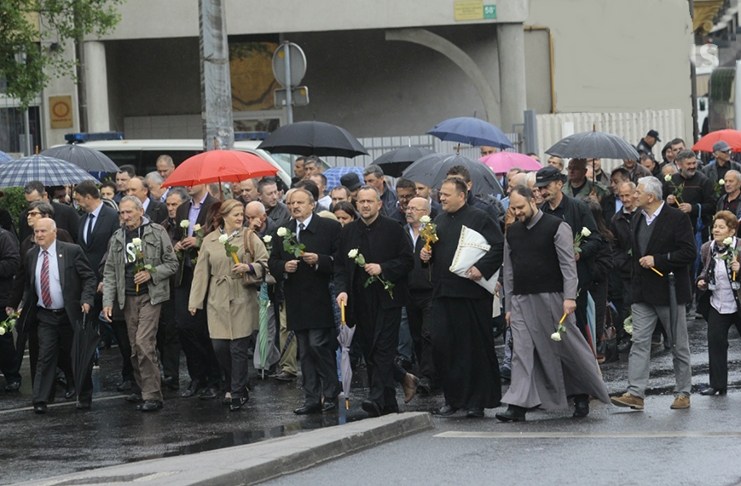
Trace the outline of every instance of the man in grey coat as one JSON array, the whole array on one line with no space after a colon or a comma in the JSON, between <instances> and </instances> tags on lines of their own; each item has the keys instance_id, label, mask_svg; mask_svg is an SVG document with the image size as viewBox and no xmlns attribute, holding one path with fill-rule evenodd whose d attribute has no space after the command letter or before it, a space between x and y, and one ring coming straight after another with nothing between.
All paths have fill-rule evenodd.
<instances>
[{"instance_id":1,"label":"man in grey coat","mask_svg":"<svg viewBox=\"0 0 741 486\"><path fill-rule=\"evenodd\" d=\"M578 418L588 416L590 395L608 404L609 397L593 353L578 331L573 314L576 308L577 275L571 228L558 217L544 213L538 209L531 190L521 185L511 190L510 205L517 219L508 229L505 241L504 258L504 284L506 300L506 318L513 335L512 384L501 401L509 405L506 412L495 414L500 421L523 421L529 408L566 409L569 397L574 399L575 408L573 416Z\"/></svg>"},{"instance_id":2,"label":"man in grey coat","mask_svg":"<svg viewBox=\"0 0 741 486\"><path fill-rule=\"evenodd\" d=\"M132 348L132 362L135 379L141 390L141 397L135 396L129 397L129 401L143 401L137 408L142 411L154 411L162 408L162 397L159 366L156 348L156 340L161 304L170 298L170 278L178 269L178 261L168 234L163 227L146 219L141 201L135 196L126 196L120 201L119 212L124 225L112 236L104 272L103 313L107 319L111 320L114 295L123 311Z\"/></svg>"}]
</instances>

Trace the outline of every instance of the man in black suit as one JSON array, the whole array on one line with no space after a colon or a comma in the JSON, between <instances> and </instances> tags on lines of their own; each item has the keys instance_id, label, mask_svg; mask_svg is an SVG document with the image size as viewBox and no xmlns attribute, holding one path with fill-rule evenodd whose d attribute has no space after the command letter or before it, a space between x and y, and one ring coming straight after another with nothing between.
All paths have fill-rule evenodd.
<instances>
[{"instance_id":1,"label":"man in black suit","mask_svg":"<svg viewBox=\"0 0 741 486\"><path fill-rule=\"evenodd\" d=\"M72 207L65 204L61 204L50 200L43 183L39 181L30 181L24 187L24 197L27 203L38 201L45 201L50 203L54 210L54 218L57 228L66 230L73 238L77 243L78 229L80 218L78 213ZM27 209L20 214L18 228L19 242L30 236L32 232L30 227L27 223Z\"/></svg>"},{"instance_id":2,"label":"man in black suit","mask_svg":"<svg viewBox=\"0 0 741 486\"><path fill-rule=\"evenodd\" d=\"M178 224L184 220L189 220L188 237L183 237L182 233L177 233L177 237L173 239L174 250L183 254L176 280L175 301L176 324L178 328L181 346L186 358L186 362L191 381L190 386L180 395L185 398L199 394L199 397L206 399L216 398L221 375L208 330L205 310L199 310L192 316L188 310L188 303L193 276L194 263L192 258L197 255L200 241L193 233L197 224L205 230L212 222L207 220L210 207L217 201L207 191L206 185L201 184L191 187L188 191L191 200L180 205L175 213Z\"/></svg>"},{"instance_id":3,"label":"man in black suit","mask_svg":"<svg viewBox=\"0 0 741 486\"><path fill-rule=\"evenodd\" d=\"M79 207L85 214L80 218L81 222L78 233L75 238L85 253L96 277L97 287L95 301L91 314L96 320L102 308L102 281L101 264L106 254L111 236L120 227L119 216L116 210L101 201L99 190L93 181L83 181L75 187L74 198ZM130 390L134 381L131 360L131 349L125 323L122 318L114 320L111 324L122 358L122 380L117 387L118 391L125 391Z\"/></svg>"},{"instance_id":4,"label":"man in black suit","mask_svg":"<svg viewBox=\"0 0 741 486\"><path fill-rule=\"evenodd\" d=\"M141 201L145 211L145 216L152 222L159 224L163 223L168 217L167 209L165 204L159 201L155 200L150 196L149 187L146 181L143 177L137 176L129 180L127 188L127 195L131 195L135 196Z\"/></svg>"},{"instance_id":5,"label":"man in black suit","mask_svg":"<svg viewBox=\"0 0 741 486\"><path fill-rule=\"evenodd\" d=\"M14 281L14 277L20 266L20 257L18 241L13 233L4 229L0 228L0 304L0 308L8 306ZM16 391L20 388L21 380L13 333L6 333L0 336L0 370L6 379L5 391ZM19 353L22 360L22 349Z\"/></svg>"},{"instance_id":6,"label":"man in black suit","mask_svg":"<svg viewBox=\"0 0 741 486\"><path fill-rule=\"evenodd\" d=\"M692 228L689 220L681 210L670 206L662 200L662 184L656 177L640 178L636 192L639 211L635 212L631 220L632 248L632 309L633 323L632 345L629 357L628 386L627 392L620 396L611 398L614 405L643 410L645 390L648 384L651 343L651 337L658 319L666 323L673 342L672 352L676 383L672 409L685 409L690 407L691 376L690 357L686 319L683 305L691 301L690 265L694 261L696 252ZM674 309L676 324L670 321L670 294L669 273L674 272L676 283L676 302L680 309Z\"/></svg>"},{"instance_id":7,"label":"man in black suit","mask_svg":"<svg viewBox=\"0 0 741 486\"><path fill-rule=\"evenodd\" d=\"M316 203L310 192L301 188L292 190L286 202L292 217L286 227L305 248L300 257L285 250L282 236L276 233L269 262L271 274L278 280L283 280L286 303L288 329L294 331L297 339L303 380L304 404L293 412L299 415L330 411L336 408L336 398L339 393L336 366L337 335L335 326L331 293L329 287L333 272L333 259L341 227L340 223L312 214Z\"/></svg>"},{"instance_id":8,"label":"man in black suit","mask_svg":"<svg viewBox=\"0 0 741 486\"><path fill-rule=\"evenodd\" d=\"M24 261L26 280L23 302L33 310L26 314L27 319L36 319L38 323L39 359L33 387L33 397L34 411L39 414L46 413L46 403L52 394L55 380L58 355L61 349L69 349L73 336L82 331L80 324L83 313L88 314L93 305L96 283L95 275L83 251L78 245L56 241L56 225L52 219L43 218L34 225L34 236L39 249L28 253ZM85 376L81 383L77 383L77 409L90 409L92 397L92 360L84 364ZM95 347L97 339L84 345ZM81 370L75 369L75 374L80 376ZM73 366L78 367L73 356Z\"/></svg>"},{"instance_id":9,"label":"man in black suit","mask_svg":"<svg viewBox=\"0 0 741 486\"><path fill-rule=\"evenodd\" d=\"M347 315L350 322L357 325L356 337L360 340L365 356L370 384L369 396L362 404L362 408L371 416L399 412L395 396L395 376L394 359L396 355L401 317L401 308L406 304L408 296L407 276L413 267L413 255L402 226L395 221L380 214L383 204L380 194L372 186L363 186L358 190L357 205L361 218L343 227L335 260L335 282L338 306L349 304ZM359 255L363 255L366 264L360 267L355 259ZM367 279L374 277L370 284Z\"/></svg>"}]
</instances>

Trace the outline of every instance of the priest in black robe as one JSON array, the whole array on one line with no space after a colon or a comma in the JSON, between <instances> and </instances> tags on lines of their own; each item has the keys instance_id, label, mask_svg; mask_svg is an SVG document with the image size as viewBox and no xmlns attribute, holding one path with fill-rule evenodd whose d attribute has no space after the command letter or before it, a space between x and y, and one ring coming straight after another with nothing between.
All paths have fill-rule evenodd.
<instances>
[{"instance_id":1,"label":"priest in black robe","mask_svg":"<svg viewBox=\"0 0 741 486\"><path fill-rule=\"evenodd\" d=\"M355 339L359 339L365 357L370 388L368 399L362 402L362 408L371 416L399 412L396 397L394 359L396 355L402 307L406 304L408 295L407 277L413 268L413 254L402 226L395 221L380 214L382 202L377 191L372 186L363 186L358 192L356 205L361 218L343 227L335 260L335 282L338 306L347 305L347 321L349 325L357 325ZM359 265L360 254L364 260L364 265Z\"/></svg>"},{"instance_id":2,"label":"priest in black robe","mask_svg":"<svg viewBox=\"0 0 741 486\"><path fill-rule=\"evenodd\" d=\"M449 416L461 409L465 410L468 417L484 417L484 409L499 406L501 397L499 369L494 347L492 313L493 307L493 297L486 289L478 284L477 280L490 278L501 268L503 257L503 236L499 227L485 212L467 204L467 188L464 182L452 176L443 183L439 194L443 212L435 218L438 240L429 251L421 250L419 258L432 264L433 285L432 324L431 328L434 364L439 373L446 402L438 411L438 415ZM467 270L465 277L458 276L449 270L457 249L463 225L481 234L490 246L489 251Z\"/></svg>"}]
</instances>

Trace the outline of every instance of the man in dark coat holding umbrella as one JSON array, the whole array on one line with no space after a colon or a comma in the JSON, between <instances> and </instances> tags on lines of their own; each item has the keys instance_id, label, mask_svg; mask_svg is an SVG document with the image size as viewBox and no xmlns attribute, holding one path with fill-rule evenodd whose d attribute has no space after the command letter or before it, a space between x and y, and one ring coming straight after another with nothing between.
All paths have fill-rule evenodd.
<instances>
[{"instance_id":1,"label":"man in dark coat holding umbrella","mask_svg":"<svg viewBox=\"0 0 741 486\"><path fill-rule=\"evenodd\" d=\"M341 227L340 223L312 214L316 203L310 192L304 189L293 189L286 202L293 219L282 229L291 232L287 237L277 233L273 242L269 263L271 274L284 283L288 329L294 331L297 339L303 380L304 404L293 412L299 415L330 411L336 408L336 398L339 393L336 366L336 349L338 344L329 285L333 272L333 259ZM294 234L297 242L304 246L300 256L286 250L284 240Z\"/></svg>"},{"instance_id":2,"label":"man in dark coat holding umbrella","mask_svg":"<svg viewBox=\"0 0 741 486\"><path fill-rule=\"evenodd\" d=\"M643 410L645 391L648 383L651 345L651 336L659 318L667 325L673 341L672 351L676 382L675 395L671 409L685 409L690 407L691 375L690 354L685 312L678 312L670 307L670 292L669 273L673 272L676 279L676 304L685 304L691 300L690 265L695 259L695 244L691 226L683 212L666 204L662 199L662 183L655 177L640 178L636 193L638 209L631 221L633 271L632 276L632 309L633 323L632 344L629 360L628 391L622 395L611 399L614 405Z\"/></svg>"},{"instance_id":3,"label":"man in dark coat holding umbrella","mask_svg":"<svg viewBox=\"0 0 741 486\"><path fill-rule=\"evenodd\" d=\"M413 266L413 256L402 226L395 221L380 214L383 203L377 190L370 186L362 186L358 192L357 205L361 218L343 227L335 260L335 285L338 293L337 302L340 307L348 304L348 322L354 322L358 328L355 336L360 339L368 368L370 391L368 399L362 402L363 409L371 416L398 412L398 405L395 398L394 367L401 317L401 308L406 304L408 292L406 279Z\"/></svg>"},{"instance_id":4,"label":"man in dark coat holding umbrella","mask_svg":"<svg viewBox=\"0 0 741 486\"><path fill-rule=\"evenodd\" d=\"M421 261L432 261L433 277L433 300L431 313L432 319L431 326L434 363L441 381L446 403L437 412L443 416L453 415L458 409L465 409L468 417L484 417L484 409L498 406L501 398L499 367L494 349L492 327L492 294L478 284L477 280L490 278L501 268L503 256L503 237L498 225L481 210L473 207L467 203L468 189L464 181L454 176L445 180L440 190L440 197L443 213L436 218L438 241L429 252L423 248L420 253ZM471 266L463 278L449 270L457 250L463 225L482 235L490 245L489 251Z\"/></svg>"}]
</instances>

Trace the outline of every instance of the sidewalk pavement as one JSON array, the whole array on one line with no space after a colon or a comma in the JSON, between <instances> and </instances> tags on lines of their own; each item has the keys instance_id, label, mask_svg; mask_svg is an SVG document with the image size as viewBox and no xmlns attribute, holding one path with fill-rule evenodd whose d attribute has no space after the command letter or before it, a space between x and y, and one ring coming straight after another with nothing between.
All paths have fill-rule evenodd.
<instances>
[{"instance_id":1,"label":"sidewalk pavement","mask_svg":"<svg viewBox=\"0 0 741 486\"><path fill-rule=\"evenodd\" d=\"M410 412L383 416L283 437L252 444L187 455L138 462L96 469L35 481L20 483L26 485L62 486L81 485L108 485L134 482L147 485L192 485L227 486L258 483L283 475L293 473L360 450L432 428L432 418L428 412Z\"/></svg>"}]
</instances>

